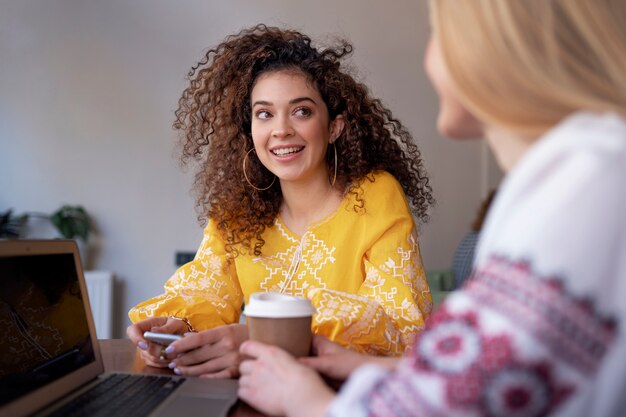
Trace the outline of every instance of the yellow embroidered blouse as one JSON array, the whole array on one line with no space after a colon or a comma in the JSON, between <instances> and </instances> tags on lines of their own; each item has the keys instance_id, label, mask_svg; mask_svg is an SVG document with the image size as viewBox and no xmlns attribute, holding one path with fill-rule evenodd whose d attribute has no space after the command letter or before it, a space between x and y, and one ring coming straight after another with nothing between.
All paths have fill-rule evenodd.
<instances>
[{"instance_id":1,"label":"yellow embroidered blouse","mask_svg":"<svg viewBox=\"0 0 626 417\"><path fill-rule=\"evenodd\" d=\"M239 321L242 303L254 292L281 292L310 299L317 310L312 326L312 330L356 351L380 355L400 355L411 343L414 335L423 328L425 319L432 309L432 300L422 264L415 226L404 192L395 178L385 171L374 174L375 181L363 180L361 187L366 211L357 213L354 208L357 203L354 195L348 194L338 209L327 218L309 227L301 237L290 231L278 216L273 227L266 229L263 235L265 242L260 256L241 254L225 269L226 261L224 244L214 222L210 220L204 232L204 238L194 260L178 269L165 285L165 293L141 303L130 310L129 317L135 322L154 316L174 316L187 318L196 330L202 330Z\"/></svg>"}]
</instances>

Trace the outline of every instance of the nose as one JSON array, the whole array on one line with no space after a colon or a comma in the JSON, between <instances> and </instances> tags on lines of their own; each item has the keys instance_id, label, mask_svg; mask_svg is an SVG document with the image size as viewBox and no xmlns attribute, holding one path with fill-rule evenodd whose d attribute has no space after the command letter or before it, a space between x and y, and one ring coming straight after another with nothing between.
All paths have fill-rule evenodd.
<instances>
[{"instance_id":1,"label":"nose","mask_svg":"<svg viewBox=\"0 0 626 417\"><path fill-rule=\"evenodd\" d=\"M274 117L275 124L272 130L272 136L278 138L283 138L288 137L294 134L294 130L289 121L287 117Z\"/></svg>"}]
</instances>

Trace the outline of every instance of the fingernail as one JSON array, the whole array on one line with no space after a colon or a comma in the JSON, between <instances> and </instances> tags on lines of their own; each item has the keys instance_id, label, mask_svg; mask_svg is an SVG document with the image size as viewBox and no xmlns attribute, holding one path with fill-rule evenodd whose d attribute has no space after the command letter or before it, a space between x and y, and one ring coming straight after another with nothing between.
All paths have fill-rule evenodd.
<instances>
[{"instance_id":1,"label":"fingernail","mask_svg":"<svg viewBox=\"0 0 626 417\"><path fill-rule=\"evenodd\" d=\"M181 370L178 368L174 368L173 371L175 374L180 375L182 374Z\"/></svg>"},{"instance_id":2,"label":"fingernail","mask_svg":"<svg viewBox=\"0 0 626 417\"><path fill-rule=\"evenodd\" d=\"M176 363L173 361L169 363L168 367L171 369L175 369L176 367Z\"/></svg>"},{"instance_id":3,"label":"fingernail","mask_svg":"<svg viewBox=\"0 0 626 417\"><path fill-rule=\"evenodd\" d=\"M184 335L184 337L194 334L194 332L185 332L187 333L184 333L183 337Z\"/></svg>"},{"instance_id":4,"label":"fingernail","mask_svg":"<svg viewBox=\"0 0 626 417\"><path fill-rule=\"evenodd\" d=\"M175 350L174 349L172 346L168 346L165 350L165 353L168 354L174 353Z\"/></svg>"},{"instance_id":5,"label":"fingernail","mask_svg":"<svg viewBox=\"0 0 626 417\"><path fill-rule=\"evenodd\" d=\"M148 348L148 346L146 342L142 341L141 341L139 342L138 343L138 347L143 350L147 350Z\"/></svg>"}]
</instances>

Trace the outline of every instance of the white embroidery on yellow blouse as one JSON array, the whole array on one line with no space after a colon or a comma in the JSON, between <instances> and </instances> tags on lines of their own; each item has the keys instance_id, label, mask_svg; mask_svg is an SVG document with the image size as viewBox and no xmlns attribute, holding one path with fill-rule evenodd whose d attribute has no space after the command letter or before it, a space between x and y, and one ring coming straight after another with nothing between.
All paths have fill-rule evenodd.
<instances>
[{"instance_id":1,"label":"white embroidery on yellow blouse","mask_svg":"<svg viewBox=\"0 0 626 417\"><path fill-rule=\"evenodd\" d=\"M406 286L410 288L413 294L420 294L423 300L427 301L427 295L431 292L423 273L423 268L420 258L417 254L418 243L415 232L410 235L408 241L410 250L405 250L401 247L396 248L400 259L399 265L391 257L382 265L378 269L388 274L401 281ZM408 306L414 306L406 300L403 303L403 311L412 312L413 308L407 309ZM410 314L406 317L413 319L420 317L423 314L417 309L417 317ZM432 304L426 303L429 312L432 308Z\"/></svg>"},{"instance_id":2,"label":"white embroidery on yellow blouse","mask_svg":"<svg viewBox=\"0 0 626 417\"><path fill-rule=\"evenodd\" d=\"M278 220L275 225L284 237L294 244L285 251L266 257L255 258L254 261L263 264L269 273L268 277L260 284L260 288L266 291L286 292L291 295L300 296L312 299L317 291L324 290L314 319L315 323L319 325L327 321L335 321L340 322L349 329L344 333L348 341L370 332L372 327L381 320L382 313L377 302L362 296L328 289L326 283L321 280L317 274L322 267L329 263L334 263L335 259L333 255L335 247L330 248L310 230L304 233L299 242L287 234ZM398 344L399 339L389 343L389 350L392 343ZM353 303L346 303L347 299L351 299ZM397 339L390 335L388 340Z\"/></svg>"},{"instance_id":3,"label":"white embroidery on yellow blouse","mask_svg":"<svg viewBox=\"0 0 626 417\"><path fill-rule=\"evenodd\" d=\"M381 271L399 280L416 294L420 293L424 298L429 289L420 271L421 267L417 253L417 241L412 234L408 240L408 249L397 247L398 261L390 258L377 267L371 265L367 267L364 285L371 290L374 298L327 289L327 285L318 277L318 273L325 265L334 263L335 247L328 247L323 240L317 238L311 231L307 231L299 242L284 232L281 224L277 222L276 227L287 240L293 243L287 250L267 257L254 258L254 262L260 262L270 273L260 285L262 290L283 292L312 299L318 291L324 290L319 300L315 322L320 325L328 321L341 322L345 328L341 337L348 342L366 335L382 321L383 312L395 321L400 318L413 323L418 322L423 313L410 301L405 299L398 304L394 297L398 289L394 287L389 291L384 291L385 278L380 275ZM221 279L222 261L203 241L196 264L180 269L167 284L169 290L156 302L137 310L147 317L154 315L166 301L178 296L191 305L198 296L196 289L202 292L205 301L210 301L217 309L225 309L230 296L226 292L220 293L227 284ZM397 329L388 321L385 336L388 347L376 346L391 352L399 352L400 346L407 346L413 335L422 328L414 324ZM428 300L423 298L428 309Z\"/></svg>"},{"instance_id":4,"label":"white embroidery on yellow blouse","mask_svg":"<svg viewBox=\"0 0 626 417\"><path fill-rule=\"evenodd\" d=\"M369 286L373 293L374 298L327 289L326 285L317 275L320 269L329 263L334 263L334 247L330 248L310 230L303 235L299 242L287 233L280 222L276 221L275 225L279 231L292 245L283 252L278 252L270 256L254 258L254 262L261 263L267 270L269 274L260 285L262 290L281 292L312 299L318 291L325 290L321 296L315 317L315 323L319 325L328 321L339 321L346 327L342 336L346 341L351 341L369 333L378 326L384 312L395 321L402 317L410 322L417 322L422 316L421 311L409 300L405 298L398 304L395 299L397 288L393 287L388 291L384 291L385 278L381 277L379 270L399 280L416 294L421 293L423 297L428 291L428 287L423 278L418 272L421 268L420 261L417 255L417 241L413 233L408 238L408 249L397 247L398 260L388 258L383 264L376 267L370 265L367 269L364 285ZM397 329L389 322L384 334L389 346L381 348L394 353L400 353L400 346L406 346L410 344L415 333L423 327L416 325L410 325Z\"/></svg>"},{"instance_id":5,"label":"white embroidery on yellow blouse","mask_svg":"<svg viewBox=\"0 0 626 417\"><path fill-rule=\"evenodd\" d=\"M335 247L329 247L322 239L317 239L313 232L309 231L305 232L299 242L288 236L280 222L276 221L275 225L284 237L294 244L285 251L268 256L255 258L253 261L262 265L267 269L268 275L259 286L262 290L283 293L303 297L308 297L307 293L311 285L324 289L328 286L319 278L318 273L325 265L335 263L334 255ZM290 266L285 268L286 264Z\"/></svg>"},{"instance_id":6,"label":"white embroidery on yellow blouse","mask_svg":"<svg viewBox=\"0 0 626 417\"><path fill-rule=\"evenodd\" d=\"M430 291L422 275L417 273L421 267L419 258L417 254L417 242L413 234L408 239L409 247L408 251L398 246L399 263L390 258L377 268L371 265L367 268L364 286L370 288L374 299L354 294L350 294L328 290L323 293L318 307L315 321L320 324L326 321L336 320L342 322L346 328L342 335L343 339L349 342L369 333L378 326L382 316L381 305L386 314L395 321L403 317L408 322L416 323L421 317L423 321L422 313L413 302L404 298L398 306L395 299L397 288L393 287L388 291L383 291L386 279L380 275L380 271L387 273L410 288L414 294L420 293L423 297ZM409 325L396 329L389 321L384 333L388 345L381 349L393 353L401 353L400 346L408 346L417 332L422 330L423 326ZM313 290L308 296L313 297L317 290Z\"/></svg>"},{"instance_id":7,"label":"white embroidery on yellow blouse","mask_svg":"<svg viewBox=\"0 0 626 417\"><path fill-rule=\"evenodd\" d=\"M228 305L227 301L231 296L226 292L222 294L220 290L228 284L220 279L222 270L222 262L219 256L215 255L210 247L206 246L205 237L200 247L205 248L197 253L196 257L200 262L201 270L194 265L190 265L190 275L186 274L187 269L184 267L179 269L166 285L170 288L159 301L140 308L134 309L147 317L156 316L162 305L173 298L179 297L189 304L193 304L198 297L196 290L203 291L203 297L208 298L215 307L219 309L226 309ZM202 278L196 279L199 275ZM211 291L205 291L211 289Z\"/></svg>"}]
</instances>

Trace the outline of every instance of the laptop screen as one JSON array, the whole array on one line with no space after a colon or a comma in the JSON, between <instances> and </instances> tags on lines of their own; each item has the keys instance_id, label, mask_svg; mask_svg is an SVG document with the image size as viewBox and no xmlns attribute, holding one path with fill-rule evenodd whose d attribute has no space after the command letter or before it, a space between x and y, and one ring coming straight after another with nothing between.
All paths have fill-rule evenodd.
<instances>
[{"instance_id":1,"label":"laptop screen","mask_svg":"<svg viewBox=\"0 0 626 417\"><path fill-rule=\"evenodd\" d=\"M95 361L95 355L91 340L87 318L73 255L69 252L50 255L0 256L0 407L9 402Z\"/></svg>"}]
</instances>

